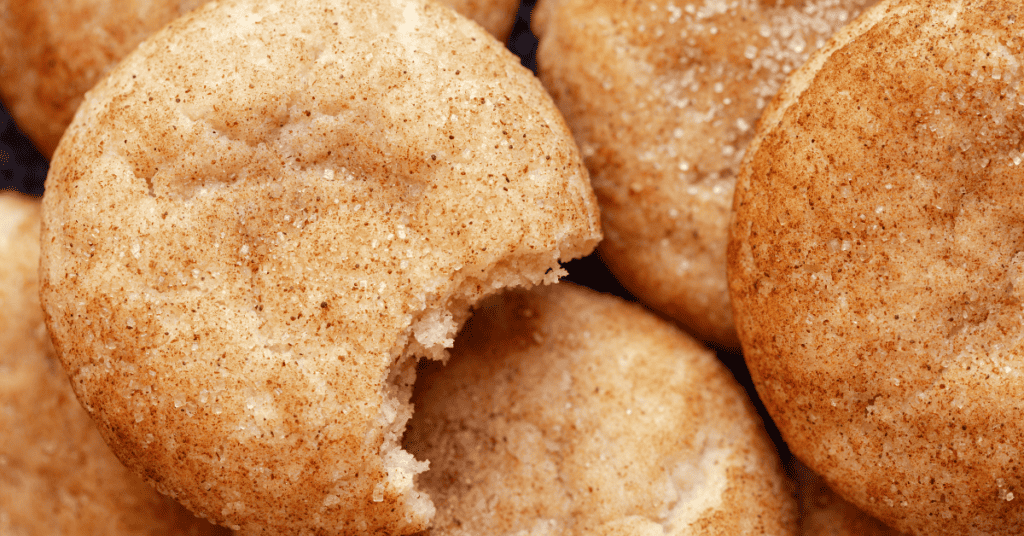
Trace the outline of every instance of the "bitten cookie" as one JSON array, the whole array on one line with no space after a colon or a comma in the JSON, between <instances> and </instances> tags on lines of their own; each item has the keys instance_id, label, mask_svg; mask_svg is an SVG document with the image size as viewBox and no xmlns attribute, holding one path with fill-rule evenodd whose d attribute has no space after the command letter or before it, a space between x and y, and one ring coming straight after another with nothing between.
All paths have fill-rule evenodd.
<instances>
[{"instance_id":1,"label":"bitten cookie","mask_svg":"<svg viewBox=\"0 0 1024 536\"><path fill-rule=\"evenodd\" d=\"M605 0L541 0L532 25L539 37L538 62L541 79L554 97L582 148L601 206L606 239L600 246L601 257L622 284L645 303L677 320L698 337L730 350L738 347L727 289L725 254L734 183L743 154L754 133L754 125L790 71L801 65L813 50L875 0L719 1L715 0L632 2Z\"/></svg>"},{"instance_id":2,"label":"bitten cookie","mask_svg":"<svg viewBox=\"0 0 1024 536\"><path fill-rule=\"evenodd\" d=\"M744 393L713 353L671 325L633 304L566 283L525 291L511 291L482 303L459 336L447 366L432 364L417 384L413 402L416 409L403 444L419 458L430 460L430 470L418 476L422 488L434 496L438 511L430 535L552 534L563 535L796 535L796 508L774 449Z\"/></svg>"},{"instance_id":3,"label":"bitten cookie","mask_svg":"<svg viewBox=\"0 0 1024 536\"><path fill-rule=\"evenodd\" d=\"M116 459L75 397L49 342L38 297L38 276L40 208L38 200L0 193L0 432L0 534L7 536L93 536L98 535L207 536L231 534L228 530L197 518L176 502L157 493Z\"/></svg>"},{"instance_id":4,"label":"bitten cookie","mask_svg":"<svg viewBox=\"0 0 1024 536\"><path fill-rule=\"evenodd\" d=\"M558 279L560 262L588 253L600 238L596 203L572 137L542 87L515 57L481 28L440 5L418 1L235 1L211 3L182 17L145 42L90 92L54 156L45 194L41 283L48 326L77 394L118 456L163 491L216 522L254 533L300 534L409 533L425 528L434 511L429 498L413 487L413 476L427 467L400 448L417 356L442 357L474 301L505 286L528 286Z\"/></svg>"},{"instance_id":5,"label":"bitten cookie","mask_svg":"<svg viewBox=\"0 0 1024 536\"><path fill-rule=\"evenodd\" d=\"M86 92L121 59L147 37L174 19L203 4L208 0L0 0L0 97L18 124L45 157L51 157L64 131L72 119ZM507 39L515 20L518 2L514 0L438 0L443 4L476 21L500 40Z\"/></svg>"},{"instance_id":6,"label":"bitten cookie","mask_svg":"<svg viewBox=\"0 0 1024 536\"><path fill-rule=\"evenodd\" d=\"M1024 200L1022 72L1024 5L1014 1L916 1L883 2L841 33L789 80L765 118L737 185L729 251L730 287L744 354L761 397L794 454L853 504L901 531L916 534L1020 534L1024 529L1021 411L1024 407L1022 303L1021 205Z\"/></svg>"}]
</instances>

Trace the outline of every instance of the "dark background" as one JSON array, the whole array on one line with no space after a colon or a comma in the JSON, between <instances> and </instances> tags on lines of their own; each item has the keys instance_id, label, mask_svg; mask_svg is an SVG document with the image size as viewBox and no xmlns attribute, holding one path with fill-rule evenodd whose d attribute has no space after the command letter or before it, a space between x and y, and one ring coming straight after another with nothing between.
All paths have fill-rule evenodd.
<instances>
[{"instance_id":1,"label":"dark background","mask_svg":"<svg viewBox=\"0 0 1024 536\"><path fill-rule=\"evenodd\" d=\"M42 195L44 182L48 166L47 160L43 157L20 131L10 117L4 106L0 118L0 190L14 190L37 196Z\"/></svg>"},{"instance_id":2,"label":"dark background","mask_svg":"<svg viewBox=\"0 0 1024 536\"><path fill-rule=\"evenodd\" d=\"M0 190L14 190L36 196L43 194L48 162L21 132L10 117L5 107L0 107ZM597 252L585 258L569 262L566 266L569 280L601 291L617 295L631 301L637 301L629 292L625 290L607 270ZM510 49L519 56L523 65L536 72L536 54L537 40L530 30L529 17L536 0L524 0L520 7L517 19L507 44ZM776 443L784 464L788 467L791 457L777 430L758 399L741 355L719 350L717 355L730 368L737 379L746 389L765 423L768 433Z\"/></svg>"}]
</instances>

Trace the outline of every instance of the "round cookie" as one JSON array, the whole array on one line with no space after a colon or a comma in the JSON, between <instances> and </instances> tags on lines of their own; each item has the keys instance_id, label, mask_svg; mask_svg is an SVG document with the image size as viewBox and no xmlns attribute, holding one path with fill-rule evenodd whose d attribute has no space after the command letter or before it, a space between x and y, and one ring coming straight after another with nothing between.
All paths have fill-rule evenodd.
<instances>
[{"instance_id":1,"label":"round cookie","mask_svg":"<svg viewBox=\"0 0 1024 536\"><path fill-rule=\"evenodd\" d=\"M1020 105L1024 48L1017 29L1024 7L1018 1L919 1L881 3L844 30L790 79L765 117L737 184L729 250L730 288L745 357L762 400L794 453L845 499L896 529L913 534L1019 534L1024 528L1021 403L1024 399L1021 294L1020 218L1024 111Z\"/></svg>"},{"instance_id":2,"label":"round cookie","mask_svg":"<svg viewBox=\"0 0 1024 536\"><path fill-rule=\"evenodd\" d=\"M414 488L412 476L426 468L398 445L411 409L407 404L418 356L442 357L474 301L501 288L551 282L563 273L557 262L588 253L600 238L596 203L570 132L537 80L507 50L477 25L430 1L232 1L211 3L173 22L141 45L89 93L53 158L44 201L42 295L49 330L76 392L119 458L168 494L218 523L267 534L411 533L424 528L434 512L429 498Z\"/></svg>"},{"instance_id":3,"label":"round cookie","mask_svg":"<svg viewBox=\"0 0 1024 536\"><path fill-rule=\"evenodd\" d=\"M177 503L155 491L121 464L107 446L74 395L49 342L38 297L39 224L40 209L38 200L0 193L0 375L0 465L0 534L7 536L93 536L97 534L165 536L228 535L230 531L197 518Z\"/></svg>"},{"instance_id":4,"label":"round cookie","mask_svg":"<svg viewBox=\"0 0 1024 536\"><path fill-rule=\"evenodd\" d=\"M85 93L122 58L153 32L185 13L205 3L208 0L126 0L0 0L0 97L20 127L47 158L51 157L64 131L70 122ZM476 21L503 42L507 38L515 21L518 2L513 0L439 0L443 4Z\"/></svg>"},{"instance_id":5,"label":"round cookie","mask_svg":"<svg viewBox=\"0 0 1024 536\"><path fill-rule=\"evenodd\" d=\"M719 1L715 0L634 2L605 0L541 0L532 26L540 38L538 61L541 79L555 98L582 149L600 203L606 239L599 249L602 258L622 284L648 305L679 321L697 337L724 348L735 349L739 347L729 303L725 254L734 183L743 154L754 133L754 125L790 71L801 65L812 51L874 0Z\"/></svg>"},{"instance_id":6,"label":"round cookie","mask_svg":"<svg viewBox=\"0 0 1024 536\"><path fill-rule=\"evenodd\" d=\"M523 291L510 291L482 303L459 336L446 366L429 363L414 392L415 412L403 443L418 458L430 460L430 470L418 476L420 486L434 497L438 512L429 535L549 534L570 535L711 535L796 534L796 508L774 448L743 391L713 353L670 324L633 304L566 283Z\"/></svg>"}]
</instances>

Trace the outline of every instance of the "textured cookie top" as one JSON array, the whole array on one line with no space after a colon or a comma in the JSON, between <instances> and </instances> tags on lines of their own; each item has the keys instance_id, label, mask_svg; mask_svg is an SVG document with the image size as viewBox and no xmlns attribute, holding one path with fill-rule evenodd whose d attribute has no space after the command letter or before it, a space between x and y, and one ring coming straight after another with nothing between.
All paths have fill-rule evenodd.
<instances>
[{"instance_id":1,"label":"textured cookie top","mask_svg":"<svg viewBox=\"0 0 1024 536\"><path fill-rule=\"evenodd\" d=\"M727 289L725 252L734 181L758 119L787 76L834 33L875 0L721 1L717 0L629 2L613 0L541 0L533 25L540 38L538 61L541 78L564 113L582 149L598 195L607 239L601 245L602 256L625 287L646 303L676 319L702 339L727 347L738 348Z\"/></svg>"},{"instance_id":2,"label":"textured cookie top","mask_svg":"<svg viewBox=\"0 0 1024 536\"><path fill-rule=\"evenodd\" d=\"M42 294L50 331L79 396L120 458L189 507L223 524L272 533L410 532L424 527L432 512L429 500L412 489L412 475L426 468L397 447L409 412L404 403L414 370L404 355L442 356L473 302L503 286L529 285L557 279L559 261L588 253L600 237L596 204L574 142L542 87L497 40L445 7L421 1L369 2L232 1L208 4L171 24L142 45L89 94L55 155L44 200Z\"/></svg>"},{"instance_id":3,"label":"textured cookie top","mask_svg":"<svg viewBox=\"0 0 1024 536\"><path fill-rule=\"evenodd\" d=\"M206 2L207 0L89 0L0 0L0 96L18 123L45 156L51 156L86 92L119 61L147 37L176 18ZM518 0L439 0L444 4L479 23L500 40L507 38L515 21Z\"/></svg>"},{"instance_id":4,"label":"textured cookie top","mask_svg":"<svg viewBox=\"0 0 1024 536\"><path fill-rule=\"evenodd\" d=\"M851 502L902 531L920 534L1016 534L1024 530L1021 459L1024 437L1019 414L1024 406L1021 255L1022 153L1024 110L1021 105L1024 7L1016 1L888 1L868 13L790 80L784 97L768 115L738 183L729 254L731 291L745 354L759 392L793 452Z\"/></svg>"},{"instance_id":5,"label":"textured cookie top","mask_svg":"<svg viewBox=\"0 0 1024 536\"><path fill-rule=\"evenodd\" d=\"M50 157L86 92L122 58L148 36L167 23L207 1L203 0L36 0L29 2L14 0L0 0L0 96L18 124L45 156Z\"/></svg>"},{"instance_id":6,"label":"textured cookie top","mask_svg":"<svg viewBox=\"0 0 1024 536\"><path fill-rule=\"evenodd\" d=\"M795 504L788 490L776 455L743 391L711 352L674 327L634 304L563 283L527 291L511 291L483 302L460 334L447 367L426 364L433 369L421 376L413 399L416 409L404 442L412 453L431 461L431 469L417 478L435 499L438 512L431 535L553 534L564 535L714 535L795 534Z\"/></svg>"},{"instance_id":7,"label":"textured cookie top","mask_svg":"<svg viewBox=\"0 0 1024 536\"><path fill-rule=\"evenodd\" d=\"M230 534L228 530L196 518L180 505L158 493L118 462L75 396L49 342L38 297L38 276L40 208L38 200L0 193L0 431L0 534L7 536L93 536L99 534L135 534L153 536Z\"/></svg>"}]
</instances>

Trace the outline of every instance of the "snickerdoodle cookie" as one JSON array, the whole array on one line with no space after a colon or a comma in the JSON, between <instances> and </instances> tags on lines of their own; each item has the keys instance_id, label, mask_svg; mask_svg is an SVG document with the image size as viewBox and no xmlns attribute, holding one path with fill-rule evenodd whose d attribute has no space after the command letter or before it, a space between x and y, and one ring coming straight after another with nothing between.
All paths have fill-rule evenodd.
<instances>
[{"instance_id":1,"label":"snickerdoodle cookie","mask_svg":"<svg viewBox=\"0 0 1024 536\"><path fill-rule=\"evenodd\" d=\"M194 536L228 535L229 531L195 517L183 507L157 492L117 461L72 392L66 375L49 342L38 297L38 276L40 208L39 200L0 193L0 432L0 534L7 536L90 536L101 535Z\"/></svg>"},{"instance_id":2,"label":"snickerdoodle cookie","mask_svg":"<svg viewBox=\"0 0 1024 536\"><path fill-rule=\"evenodd\" d=\"M753 135L756 122L790 71L800 66L813 50L875 0L720 1L716 0L631 2L612 0L540 0L533 25L540 39L538 58L540 77L562 110L583 151L601 206L606 239L600 247L601 256L624 286L649 305L679 321L699 338L730 349L738 347L728 296L725 253L734 182L745 150Z\"/></svg>"},{"instance_id":3,"label":"snickerdoodle cookie","mask_svg":"<svg viewBox=\"0 0 1024 536\"><path fill-rule=\"evenodd\" d=\"M1024 451L1024 332L1022 328L1024 163L1024 38L1024 3L1002 0L884 1L844 30L789 81L763 122L738 181L729 251L730 285L743 350L759 393L794 454L852 503L897 529L914 534L1021 534L1024 530L1022 455Z\"/></svg>"},{"instance_id":4,"label":"snickerdoodle cookie","mask_svg":"<svg viewBox=\"0 0 1024 536\"><path fill-rule=\"evenodd\" d=\"M18 124L47 158L51 156L86 92L121 59L147 37L174 19L203 4L208 0L0 0L0 97ZM507 38L515 20L518 0L438 0L443 4L476 21L503 42Z\"/></svg>"},{"instance_id":5,"label":"snickerdoodle cookie","mask_svg":"<svg viewBox=\"0 0 1024 536\"><path fill-rule=\"evenodd\" d=\"M417 356L442 357L474 301L503 287L553 282L562 272L558 262L588 253L600 238L596 203L572 137L542 87L520 61L477 25L430 1L229 0L205 5L172 23L143 43L88 95L54 156L44 201L41 291L49 329L77 394L119 457L163 491L216 522L254 533L300 534L409 533L425 528L433 514L432 501L413 486L413 477L428 465L400 449Z\"/></svg>"},{"instance_id":6,"label":"snickerdoodle cookie","mask_svg":"<svg viewBox=\"0 0 1024 536\"><path fill-rule=\"evenodd\" d=\"M554 535L783 535L796 533L796 510L774 449L743 391L713 353L670 324L634 304L565 283L523 291L511 291L482 303L456 341L450 362L444 367L431 363L417 385L413 401L416 408L404 443L417 457L430 460L431 469L416 478L434 498L438 512L431 535L549 534Z\"/></svg>"}]
</instances>

